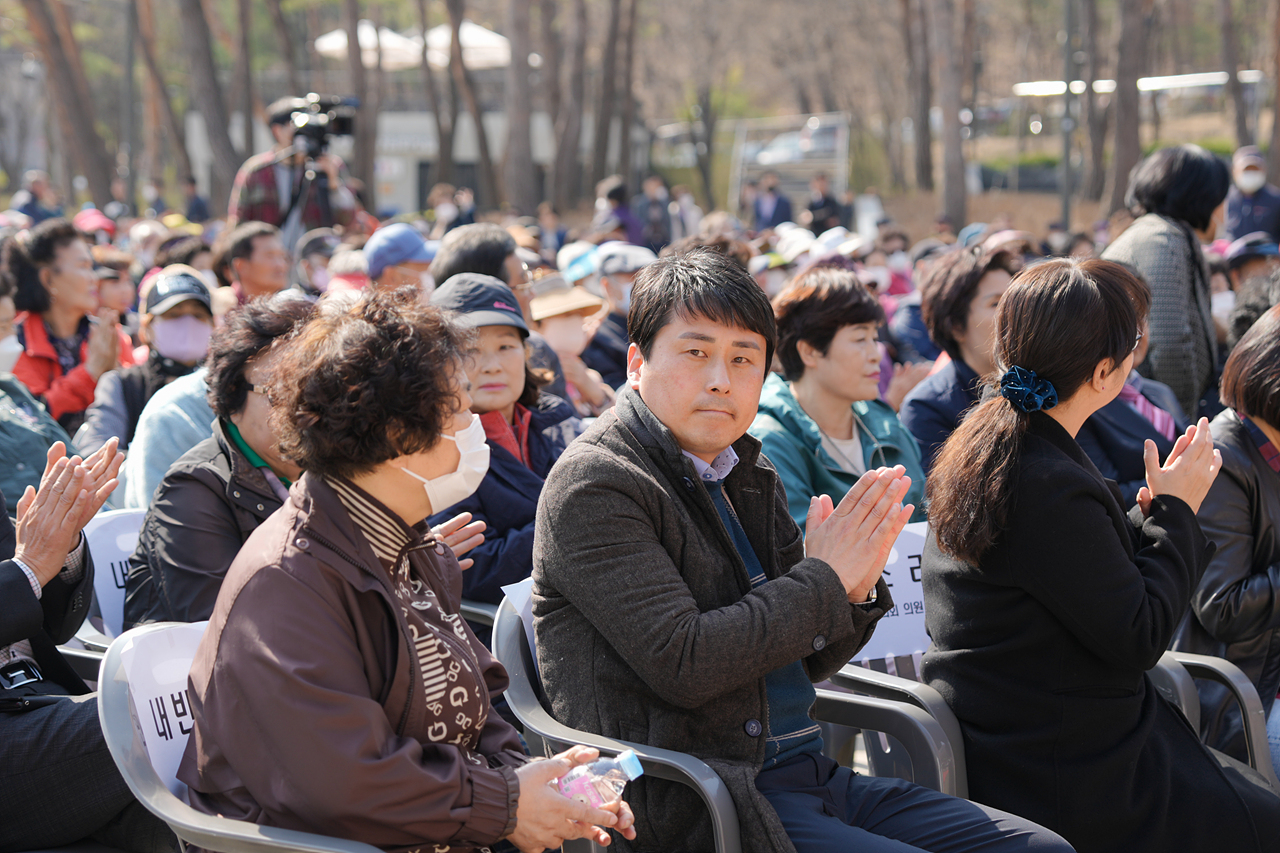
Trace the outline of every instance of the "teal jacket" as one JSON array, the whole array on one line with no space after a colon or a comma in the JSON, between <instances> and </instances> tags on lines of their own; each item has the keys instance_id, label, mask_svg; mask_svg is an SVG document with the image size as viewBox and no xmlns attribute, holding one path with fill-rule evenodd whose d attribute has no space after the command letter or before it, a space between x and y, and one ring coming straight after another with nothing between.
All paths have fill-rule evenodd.
<instances>
[{"instance_id":1,"label":"teal jacket","mask_svg":"<svg viewBox=\"0 0 1280 853\"><path fill-rule=\"evenodd\" d=\"M762 442L763 452L775 467L786 489L789 512L803 531L811 496L826 494L837 504L857 479L843 470L821 445L821 434L816 424L799 406L786 380L772 373L764 384L757 415L748 433ZM865 468L870 469L902 465L913 482L903 502L914 504L916 508L911 521L926 521L924 505L925 478L921 455L915 440L902 424L890 406L878 400L854 402L855 428L859 431Z\"/></svg>"},{"instance_id":2,"label":"teal jacket","mask_svg":"<svg viewBox=\"0 0 1280 853\"><path fill-rule=\"evenodd\" d=\"M0 488L10 512L14 511L27 485L38 486L45 467L47 451L58 440L68 447L67 454L72 453L70 438L60 425L49 414L44 405L33 396L22 382L11 374L0 374Z\"/></svg>"}]
</instances>

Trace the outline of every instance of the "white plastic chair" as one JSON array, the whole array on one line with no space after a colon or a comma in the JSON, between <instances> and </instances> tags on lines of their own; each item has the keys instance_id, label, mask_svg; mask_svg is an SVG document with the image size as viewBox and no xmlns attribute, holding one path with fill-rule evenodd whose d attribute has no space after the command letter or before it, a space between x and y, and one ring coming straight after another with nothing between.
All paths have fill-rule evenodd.
<instances>
[{"instance_id":1,"label":"white plastic chair","mask_svg":"<svg viewBox=\"0 0 1280 853\"><path fill-rule=\"evenodd\" d=\"M88 522L83 530L94 564L94 592L102 614L103 626L108 637L116 637L122 633L126 580L129 569L129 558L136 549L146 509L125 509L101 512Z\"/></svg>"},{"instance_id":2,"label":"white plastic chair","mask_svg":"<svg viewBox=\"0 0 1280 853\"><path fill-rule=\"evenodd\" d=\"M114 640L105 655L99 677L99 716L107 746L127 785L141 804L167 824L184 844L222 853L280 853L287 850L302 853L381 853L380 849L358 842L206 815L189 806L173 792L183 788L175 774L191 730L190 704L186 696L188 671L205 624L161 623L134 628Z\"/></svg>"}]
</instances>

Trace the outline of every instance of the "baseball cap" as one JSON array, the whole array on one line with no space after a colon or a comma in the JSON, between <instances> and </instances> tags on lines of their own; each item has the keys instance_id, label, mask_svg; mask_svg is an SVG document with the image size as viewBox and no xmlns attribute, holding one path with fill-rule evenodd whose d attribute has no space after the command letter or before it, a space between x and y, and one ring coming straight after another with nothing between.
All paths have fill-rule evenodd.
<instances>
[{"instance_id":1,"label":"baseball cap","mask_svg":"<svg viewBox=\"0 0 1280 853\"><path fill-rule=\"evenodd\" d=\"M302 259L314 254L320 254L327 258L332 256L334 251L341 241L334 230L330 228L316 228L302 235L299 239L294 252L294 258Z\"/></svg>"},{"instance_id":2,"label":"baseball cap","mask_svg":"<svg viewBox=\"0 0 1280 853\"><path fill-rule=\"evenodd\" d=\"M618 241L610 241L601 244L596 260L597 271L603 276L634 273L657 260L657 256L648 248Z\"/></svg>"},{"instance_id":3,"label":"baseball cap","mask_svg":"<svg viewBox=\"0 0 1280 853\"><path fill-rule=\"evenodd\" d=\"M475 328L498 325L513 326L520 330L522 337L528 337L529 331L514 293L506 284L494 277L476 273L464 272L450 277L433 292L429 298L430 304L455 312L459 321L464 325Z\"/></svg>"},{"instance_id":4,"label":"baseball cap","mask_svg":"<svg viewBox=\"0 0 1280 853\"><path fill-rule=\"evenodd\" d=\"M146 294L145 313L153 315L163 314L184 301L192 300L200 302L212 313L211 297L206 286L195 270L184 265L174 265L163 269L156 277Z\"/></svg>"},{"instance_id":5,"label":"baseball cap","mask_svg":"<svg viewBox=\"0 0 1280 853\"><path fill-rule=\"evenodd\" d=\"M368 274L371 280L378 279L387 267L413 262L428 263L434 259L438 245L427 241L419 231L410 224L401 222L385 226L375 231L365 244L363 250L368 263Z\"/></svg>"},{"instance_id":6,"label":"baseball cap","mask_svg":"<svg viewBox=\"0 0 1280 853\"><path fill-rule=\"evenodd\" d=\"M1232 165L1234 170L1239 170L1249 166L1265 169L1265 161L1258 147L1252 145L1241 147L1234 152L1232 159Z\"/></svg>"},{"instance_id":7,"label":"baseball cap","mask_svg":"<svg viewBox=\"0 0 1280 853\"><path fill-rule=\"evenodd\" d=\"M88 234L92 234L98 231L105 231L109 236L114 237L116 232L116 223L96 208L87 208L77 212L71 221L77 230Z\"/></svg>"},{"instance_id":8,"label":"baseball cap","mask_svg":"<svg viewBox=\"0 0 1280 853\"><path fill-rule=\"evenodd\" d=\"M1272 236L1266 232L1259 231L1251 233L1241 237L1230 244L1225 253L1225 258L1231 269L1254 257L1280 256L1280 247Z\"/></svg>"}]
</instances>

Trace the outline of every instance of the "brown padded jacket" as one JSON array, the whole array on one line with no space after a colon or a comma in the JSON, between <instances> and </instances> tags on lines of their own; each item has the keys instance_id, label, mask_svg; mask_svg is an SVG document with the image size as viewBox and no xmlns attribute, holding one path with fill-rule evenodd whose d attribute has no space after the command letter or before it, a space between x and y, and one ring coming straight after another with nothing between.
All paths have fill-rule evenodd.
<instances>
[{"instance_id":1,"label":"brown padded jacket","mask_svg":"<svg viewBox=\"0 0 1280 853\"><path fill-rule=\"evenodd\" d=\"M308 473L292 487L289 501L252 534L230 568L191 671L190 696L195 726L177 777L189 786L192 806L211 814L362 841L389 850L468 850L493 844L513 831L519 790L514 768L527 761L515 730L490 710L490 699L508 685L506 673L457 615L461 592L460 569L451 551L416 534L406 549L411 580L435 606L403 607L388 572L330 484ZM424 643L444 660L450 689L444 701L431 701L437 687L424 680Z\"/></svg>"}]
</instances>

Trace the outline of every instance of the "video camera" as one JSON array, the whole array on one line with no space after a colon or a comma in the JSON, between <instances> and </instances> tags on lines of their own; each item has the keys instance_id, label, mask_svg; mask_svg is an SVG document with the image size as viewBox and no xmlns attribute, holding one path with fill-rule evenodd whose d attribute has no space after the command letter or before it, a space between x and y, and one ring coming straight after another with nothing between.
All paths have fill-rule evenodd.
<instances>
[{"instance_id":1,"label":"video camera","mask_svg":"<svg viewBox=\"0 0 1280 853\"><path fill-rule=\"evenodd\" d=\"M310 93L303 99L303 103L292 115L290 120L294 128L294 145L305 151L307 158L315 158L325 151L332 136L354 135L356 114L360 103L358 98L346 98L339 96ZM299 139L303 142L304 148L299 144Z\"/></svg>"}]
</instances>

